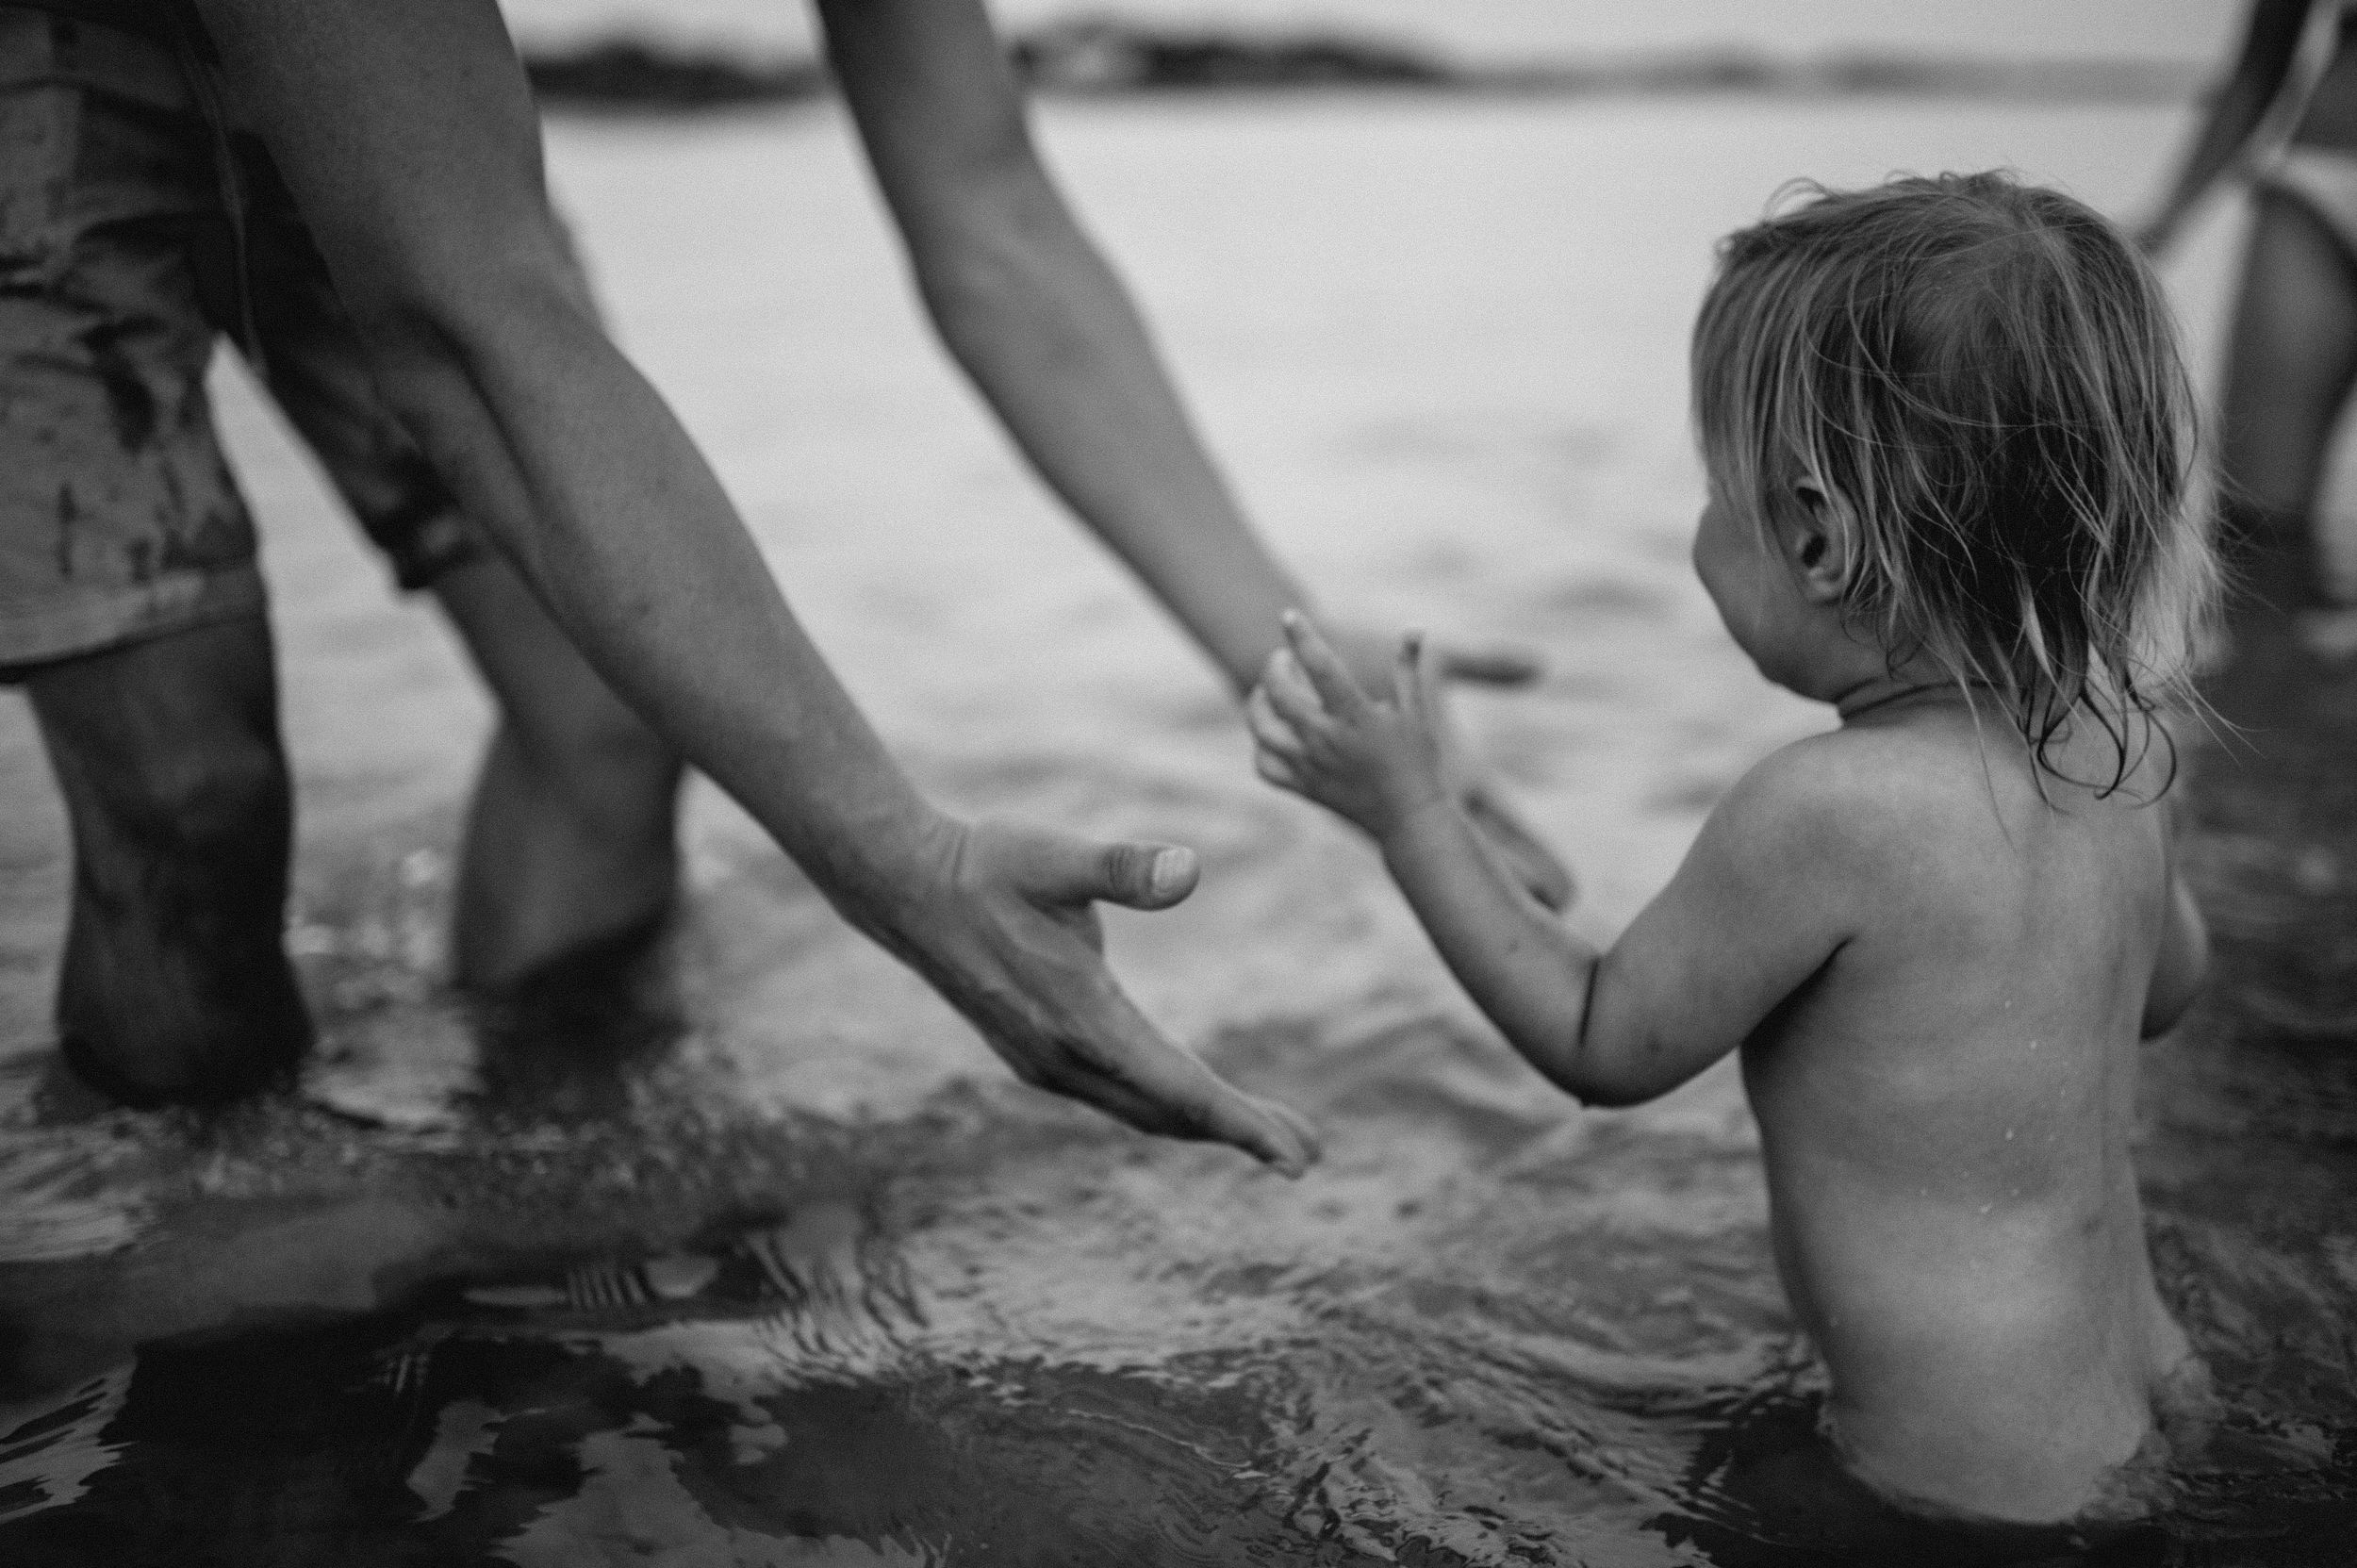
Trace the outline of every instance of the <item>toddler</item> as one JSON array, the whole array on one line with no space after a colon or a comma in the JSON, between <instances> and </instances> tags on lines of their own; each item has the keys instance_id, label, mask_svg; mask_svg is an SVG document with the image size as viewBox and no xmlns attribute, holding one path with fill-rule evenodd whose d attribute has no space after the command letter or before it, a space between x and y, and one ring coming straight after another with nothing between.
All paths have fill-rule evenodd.
<instances>
[{"instance_id":1,"label":"toddler","mask_svg":"<svg viewBox=\"0 0 2357 1568\"><path fill-rule=\"evenodd\" d=\"M1910 1509L1995 1520L2055 1521L2082 1514L2153 1434L2161 1395L2199 1367L2155 1290L2130 1156L2138 1042L2172 1025L2205 971L2205 929L2175 869L2163 811L2176 759L2157 712L2186 696L2188 654L2217 593L2208 540L2185 509L2190 405L2167 309L2152 274L2103 218L2062 194L1980 173L1826 192L1725 240L1692 340L1693 404L1709 488L1691 555L1727 630L1769 681L1836 708L1840 725L1768 756L1718 803L1672 882L1602 953L1562 927L1492 862L1442 782L1431 668L1411 637L1381 699L1364 694L1305 621L1293 618L1249 708L1262 773L1363 827L1456 976L1521 1055L1584 1103L1624 1107L1666 1093L1735 1049L1762 1138L1776 1260L1791 1305L1831 1369L1830 1436L1853 1474Z\"/></svg>"}]
</instances>

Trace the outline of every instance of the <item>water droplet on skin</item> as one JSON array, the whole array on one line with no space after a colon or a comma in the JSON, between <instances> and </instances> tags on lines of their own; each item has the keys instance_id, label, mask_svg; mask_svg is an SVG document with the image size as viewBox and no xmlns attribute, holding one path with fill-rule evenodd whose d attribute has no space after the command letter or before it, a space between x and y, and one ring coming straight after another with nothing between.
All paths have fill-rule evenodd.
<instances>
[{"instance_id":1,"label":"water droplet on skin","mask_svg":"<svg viewBox=\"0 0 2357 1568\"><path fill-rule=\"evenodd\" d=\"M2013 1141L2015 1134L2015 1129L2009 1128L2004 1131L2004 1137L2005 1141Z\"/></svg>"},{"instance_id":2,"label":"water droplet on skin","mask_svg":"<svg viewBox=\"0 0 2357 1568\"><path fill-rule=\"evenodd\" d=\"M1981 1215L1986 1216L1990 1213L1994 1204L1984 1204L1979 1211Z\"/></svg>"}]
</instances>

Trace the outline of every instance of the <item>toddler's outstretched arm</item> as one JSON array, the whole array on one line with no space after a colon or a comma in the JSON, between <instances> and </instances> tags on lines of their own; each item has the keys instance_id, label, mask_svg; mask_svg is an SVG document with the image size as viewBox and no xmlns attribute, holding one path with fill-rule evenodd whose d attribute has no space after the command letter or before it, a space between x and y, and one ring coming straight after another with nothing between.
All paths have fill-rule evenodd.
<instances>
[{"instance_id":1,"label":"toddler's outstretched arm","mask_svg":"<svg viewBox=\"0 0 2357 1568\"><path fill-rule=\"evenodd\" d=\"M1460 982L1518 1049L1559 1082L1565 1079L1549 1058L1578 1041L1597 954L1494 867L1443 782L1441 747L1432 719L1437 701L1432 660L1416 634L1404 639L1387 702L1368 698L1318 631L1295 615L1284 622L1288 645L1273 654L1248 706L1261 775L1346 817L1376 841L1391 871Z\"/></svg>"},{"instance_id":2,"label":"toddler's outstretched arm","mask_svg":"<svg viewBox=\"0 0 2357 1568\"><path fill-rule=\"evenodd\" d=\"M1824 781L1790 779L1793 767L1756 769L1712 819L1673 883L1605 954L1557 920L1492 861L1443 783L1431 720L1435 674L1416 636L1405 640L1387 701L1368 697L1312 627L1289 616L1286 646L1272 656L1247 708L1262 776L1343 815L1377 841L1393 876L1464 989L1528 1062L1579 1100L1608 1105L1634 1104L1672 1089L1737 1046L1772 1007L1822 966L1843 940L1838 887L1856 884L1854 857L1825 856L1810 825L1842 805L1810 803ZM1762 832L1778 814L1808 818Z\"/></svg>"}]
</instances>

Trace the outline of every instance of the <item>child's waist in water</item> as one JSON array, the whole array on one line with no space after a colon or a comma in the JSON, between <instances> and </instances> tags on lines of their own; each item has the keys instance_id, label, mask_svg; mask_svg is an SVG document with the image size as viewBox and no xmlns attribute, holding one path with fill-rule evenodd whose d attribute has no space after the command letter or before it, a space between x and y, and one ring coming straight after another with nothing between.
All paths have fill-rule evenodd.
<instances>
[{"instance_id":1,"label":"child's waist in water","mask_svg":"<svg viewBox=\"0 0 2357 1568\"><path fill-rule=\"evenodd\" d=\"M1860 1199L1798 1213L1782 1205L1773 1217L1778 1263L1792 1303L1838 1376L1846 1361L1869 1365L1887 1353L1904 1362L2013 1360L2052 1351L2097 1378L2164 1374L2167 1365L2104 1364L2115 1353L2157 1339L2152 1356L2172 1359L2144 1243L2140 1206L2133 1200L2092 1206L2084 1197L1963 1203L1911 1197L1904 1202Z\"/></svg>"}]
</instances>

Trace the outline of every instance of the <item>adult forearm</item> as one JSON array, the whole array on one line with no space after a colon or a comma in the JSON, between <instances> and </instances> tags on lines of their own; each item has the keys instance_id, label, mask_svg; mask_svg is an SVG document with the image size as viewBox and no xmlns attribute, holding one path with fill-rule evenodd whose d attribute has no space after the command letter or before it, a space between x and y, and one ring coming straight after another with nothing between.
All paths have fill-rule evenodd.
<instances>
[{"instance_id":1,"label":"adult forearm","mask_svg":"<svg viewBox=\"0 0 2357 1568\"><path fill-rule=\"evenodd\" d=\"M608 681L752 815L863 925L877 917L907 880L898 860L920 843L935 816L895 765L796 621L718 483L664 404L574 301L530 279L464 309L370 309L384 355L386 390L467 503Z\"/></svg>"},{"instance_id":2,"label":"adult forearm","mask_svg":"<svg viewBox=\"0 0 2357 1568\"><path fill-rule=\"evenodd\" d=\"M574 290L545 200L536 113L494 0L199 0L241 113L268 140L369 347L381 388L470 514L491 531L592 661L656 726L753 812L849 917L918 968L1022 1076L1150 1131L1234 1143L1294 1171L1314 1157L1314 1140L1294 1117L1242 1095L1158 1035L1104 971L1093 900L1160 909L1187 896L1195 869L1185 851L1138 842L1107 844L1001 823L958 823L932 811L898 771L794 620L718 484L668 410L605 338Z\"/></svg>"},{"instance_id":3,"label":"adult forearm","mask_svg":"<svg viewBox=\"0 0 2357 1568\"><path fill-rule=\"evenodd\" d=\"M1201 442L1128 293L1044 177L1033 171L1009 178L1006 189L975 203L955 232L918 252L919 284L942 338L1040 475L1178 619L1239 690L1248 688L1277 642L1280 612L1307 604L1301 587L1252 530Z\"/></svg>"},{"instance_id":4,"label":"adult forearm","mask_svg":"<svg viewBox=\"0 0 2357 1568\"><path fill-rule=\"evenodd\" d=\"M512 44L491 0L407 0L397 8L357 0L200 0L239 115L264 135L369 348L381 388L471 517L490 531L602 673L680 749L746 804L830 892L874 921L929 814L801 634L715 476L660 400L611 344L579 296L545 199L537 118Z\"/></svg>"}]
</instances>

